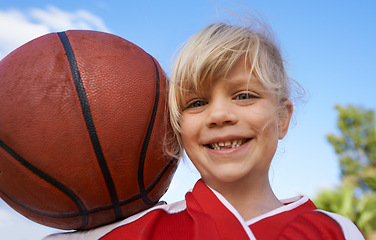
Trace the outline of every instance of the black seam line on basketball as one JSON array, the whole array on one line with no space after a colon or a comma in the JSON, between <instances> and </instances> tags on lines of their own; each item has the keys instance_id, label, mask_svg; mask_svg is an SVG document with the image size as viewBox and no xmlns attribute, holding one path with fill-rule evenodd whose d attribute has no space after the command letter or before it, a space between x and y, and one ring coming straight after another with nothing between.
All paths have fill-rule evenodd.
<instances>
[{"instance_id":1,"label":"black seam line on basketball","mask_svg":"<svg viewBox=\"0 0 376 240\"><path fill-rule=\"evenodd\" d=\"M92 214L95 213L112 209L114 207L111 205L107 205L109 206L103 206L96 208L88 210L88 214ZM138 194L131 197L126 200L120 202L121 207L122 206L130 203L140 199L142 198L142 195L140 194Z\"/></svg>"},{"instance_id":2,"label":"black seam line on basketball","mask_svg":"<svg viewBox=\"0 0 376 240\"><path fill-rule=\"evenodd\" d=\"M91 209L87 211L84 213L79 212L62 214L55 214L47 213L35 210L21 203L5 193L1 190L0 189L0 193L10 200L15 204L35 214L46 217L53 218L60 218L58 219L68 218L79 217L88 216L88 215L103 211L110 210L114 207L111 205L98 207L98 208ZM133 196L124 201L121 202L122 205L125 205L142 198L141 194L140 194Z\"/></svg>"},{"instance_id":3,"label":"black seam line on basketball","mask_svg":"<svg viewBox=\"0 0 376 240\"><path fill-rule=\"evenodd\" d=\"M69 64L76 89L87 128L93 147L99 165L109 193L113 207L116 220L122 219L122 213L115 187L113 180L103 153L102 149L96 129L94 123L89 104L85 89L81 78L74 53L72 47L68 38L65 32L59 32L58 34L62 43L64 47Z\"/></svg>"},{"instance_id":4,"label":"black seam line on basketball","mask_svg":"<svg viewBox=\"0 0 376 240\"><path fill-rule=\"evenodd\" d=\"M45 217L56 218L62 219L63 218L84 217L86 217L91 214L112 209L113 207L112 205L104 206L88 210L82 211L76 213L62 214L52 214L39 211L33 209L19 202L0 190L0 194L1 193L15 204L19 205L25 209L34 213ZM156 185L160 180L173 163L177 160L173 158L172 158L164 168L153 183L152 183L150 187L144 191L144 194L147 194L153 190ZM130 203L142 198L142 194L138 194L131 197L126 200L120 202L120 205L123 206Z\"/></svg>"},{"instance_id":5,"label":"black seam line on basketball","mask_svg":"<svg viewBox=\"0 0 376 240\"><path fill-rule=\"evenodd\" d=\"M84 214L77 212L78 213L56 214L52 214L43 212L33 209L18 201L8 195L2 191L0 189L0 193L10 200L15 204L35 214L46 217L55 218L69 218L76 217L87 216L89 212L85 212Z\"/></svg>"},{"instance_id":6,"label":"black seam line on basketball","mask_svg":"<svg viewBox=\"0 0 376 240\"><path fill-rule=\"evenodd\" d=\"M147 189L143 191L143 193L138 194L131 197L126 200L120 202L120 205L123 206L139 199L143 197L143 195L145 195L151 192L161 179L167 171L177 159L173 158L170 159L170 160L163 169L158 176L154 181ZM88 210L89 214L104 210L107 210L108 208L104 206L99 208Z\"/></svg>"},{"instance_id":7,"label":"black seam line on basketball","mask_svg":"<svg viewBox=\"0 0 376 240\"><path fill-rule=\"evenodd\" d=\"M65 218L81 217L83 216L83 214L79 212L74 213L60 214L52 214L39 211L31 209L32 208L28 207L17 201L2 191L0 189L0 193L2 194L9 199L14 203L36 214L46 217L55 218L60 218L58 219ZM84 215L89 215L103 211L110 210L114 207L111 205L106 205L108 206L103 206L96 208L91 209L86 211ZM131 197L126 200L119 202L123 206L138 200L142 198L142 194L138 194Z\"/></svg>"},{"instance_id":8,"label":"black seam line on basketball","mask_svg":"<svg viewBox=\"0 0 376 240\"><path fill-rule=\"evenodd\" d=\"M31 208L17 201L6 194L0 190L1 193L13 202L27 210L39 215L47 217L56 218L69 218L81 216L82 217L88 218L88 215L98 212L108 210L113 208L113 205L104 206L94 209L86 210L83 204L81 203L82 207L78 207L79 211L78 213L64 214L51 214L38 211ZM0 146L13 157L28 169L43 179L46 179L33 171L34 166L25 166L29 164L21 157L11 149L2 141L0 139ZM143 194L147 194L151 192L169 168L177 159L172 158L164 168L155 180L143 193ZM129 198L126 200L120 202L121 206L125 205L142 198L142 194L139 194ZM72 192L71 194L76 197L77 201L81 202L80 199ZM49 183L51 181L45 180ZM70 191L67 187L68 193ZM57 181L54 178L53 181ZM55 186L52 182L51 184ZM65 194L69 196L70 194ZM88 224L86 222L85 226Z\"/></svg>"},{"instance_id":9,"label":"black seam line on basketball","mask_svg":"<svg viewBox=\"0 0 376 240\"><path fill-rule=\"evenodd\" d=\"M0 193L10 200L15 204L35 214L45 217L62 219L65 218L82 217L99 212L109 210L113 208L113 206L112 205L104 206L92 209L84 213L79 212L62 214L52 214L39 211L33 209L21 203L10 196L1 190L0 189ZM139 199L141 199L141 193L130 198L123 202L121 203L124 205L130 203ZM82 228L82 227L83 226L79 227Z\"/></svg>"},{"instance_id":10,"label":"black seam line on basketball","mask_svg":"<svg viewBox=\"0 0 376 240\"><path fill-rule=\"evenodd\" d=\"M177 159L173 158L172 158L160 173L158 176L151 185L147 188L145 192L146 192L146 194L150 193L159 182L170 167Z\"/></svg>"},{"instance_id":11,"label":"black seam line on basketball","mask_svg":"<svg viewBox=\"0 0 376 240\"><path fill-rule=\"evenodd\" d=\"M139 160L138 177L138 181L140 192L142 196L143 201L148 205L153 205L157 203L155 202L150 200L145 192L144 175L144 167L146 155L147 150L150 139L154 125L155 119L157 113L159 101L160 91L160 83L159 72L158 67L154 60L152 56L149 55L154 65L156 72L156 87L155 91L156 91L153 109L152 112L147 130L147 132L142 146L140 155Z\"/></svg>"},{"instance_id":12,"label":"black seam line on basketball","mask_svg":"<svg viewBox=\"0 0 376 240\"><path fill-rule=\"evenodd\" d=\"M120 200L120 205L123 206L127 204L131 203L140 199L144 196L143 195L150 193L161 179L163 176L172 165L177 159L173 158L166 164L166 165L158 176L155 180L144 192L133 196L128 198L128 199L121 201ZM101 207L100 207L88 210L88 214L90 214L102 211L107 210L112 208L112 206L103 206Z\"/></svg>"},{"instance_id":13,"label":"black seam line on basketball","mask_svg":"<svg viewBox=\"0 0 376 240\"><path fill-rule=\"evenodd\" d=\"M70 198L75 204L79 210L79 214L83 217L82 221L83 221L82 228L88 224L88 212L80 199L77 195L64 185L46 173L34 166L28 162L22 157L7 145L0 139L0 147L3 149L22 165L36 175L58 189ZM18 205L36 214L44 216L51 216L55 214L42 213L42 212L35 210L17 201L4 193L0 190L2 194L3 194L13 202Z\"/></svg>"}]
</instances>

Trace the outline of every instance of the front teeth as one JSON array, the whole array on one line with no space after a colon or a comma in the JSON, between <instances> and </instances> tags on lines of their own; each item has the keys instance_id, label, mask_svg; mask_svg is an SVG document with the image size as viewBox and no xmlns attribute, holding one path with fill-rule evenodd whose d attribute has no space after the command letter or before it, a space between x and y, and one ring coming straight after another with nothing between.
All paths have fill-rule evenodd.
<instances>
[{"instance_id":1,"label":"front teeth","mask_svg":"<svg viewBox=\"0 0 376 240\"><path fill-rule=\"evenodd\" d=\"M221 142L210 144L210 147L214 149L214 150L225 149L238 147L242 145L245 141L246 140L235 140L231 141Z\"/></svg>"}]
</instances>

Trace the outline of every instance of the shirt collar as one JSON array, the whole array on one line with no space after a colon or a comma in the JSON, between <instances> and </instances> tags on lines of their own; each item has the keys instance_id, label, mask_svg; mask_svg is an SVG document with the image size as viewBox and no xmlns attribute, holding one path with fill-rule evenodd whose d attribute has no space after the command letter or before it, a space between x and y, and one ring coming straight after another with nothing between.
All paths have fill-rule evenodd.
<instances>
[{"instance_id":1,"label":"shirt collar","mask_svg":"<svg viewBox=\"0 0 376 240\"><path fill-rule=\"evenodd\" d=\"M186 194L187 206L188 211L201 212L206 214L216 226L220 239L255 239L254 235L234 207L221 195L217 192L211 189L200 179L195 185L191 193Z\"/></svg>"}]
</instances>

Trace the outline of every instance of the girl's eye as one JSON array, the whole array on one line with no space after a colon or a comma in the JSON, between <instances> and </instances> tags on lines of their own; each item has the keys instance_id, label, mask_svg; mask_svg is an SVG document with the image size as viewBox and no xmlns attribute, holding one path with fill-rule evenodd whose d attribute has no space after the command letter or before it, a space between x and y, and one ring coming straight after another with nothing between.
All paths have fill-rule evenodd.
<instances>
[{"instance_id":1,"label":"girl's eye","mask_svg":"<svg viewBox=\"0 0 376 240\"><path fill-rule=\"evenodd\" d=\"M238 94L235 98L235 100L247 100L249 99L256 98L258 97L253 94L249 93L240 93L242 94Z\"/></svg>"},{"instance_id":2,"label":"girl's eye","mask_svg":"<svg viewBox=\"0 0 376 240\"><path fill-rule=\"evenodd\" d=\"M205 101L201 100L197 100L197 101L192 102L188 104L187 108L194 108L201 107L207 104Z\"/></svg>"}]
</instances>

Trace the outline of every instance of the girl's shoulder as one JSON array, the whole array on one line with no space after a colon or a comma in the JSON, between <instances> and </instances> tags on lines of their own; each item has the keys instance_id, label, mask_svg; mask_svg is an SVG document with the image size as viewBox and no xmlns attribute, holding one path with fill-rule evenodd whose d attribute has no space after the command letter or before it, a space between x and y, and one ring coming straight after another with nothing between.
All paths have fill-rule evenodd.
<instances>
[{"instance_id":1,"label":"girl's shoulder","mask_svg":"<svg viewBox=\"0 0 376 240\"><path fill-rule=\"evenodd\" d=\"M310 239L331 239L340 240L345 239L360 240L364 240L365 238L355 224L347 218L338 214L325 211L324 210L316 209L316 210L304 212L295 217L290 223L285 226L278 239L304 239L304 236L310 236Z\"/></svg>"},{"instance_id":2,"label":"girl's shoulder","mask_svg":"<svg viewBox=\"0 0 376 240\"><path fill-rule=\"evenodd\" d=\"M88 230L78 231L74 231L52 234L46 237L42 240L75 240L98 239L107 239L107 236L112 233L127 226L132 226L132 232L137 232L134 228L145 227L145 222L148 222L149 225L158 224L159 220L163 219L165 215L168 216L176 214L182 212L186 209L186 205L185 200L177 202L170 204L166 204L165 202L161 202L154 206L141 212L136 214L117 222L92 229ZM149 226L149 229L153 229L153 228ZM126 232L129 233L128 229Z\"/></svg>"}]
</instances>

